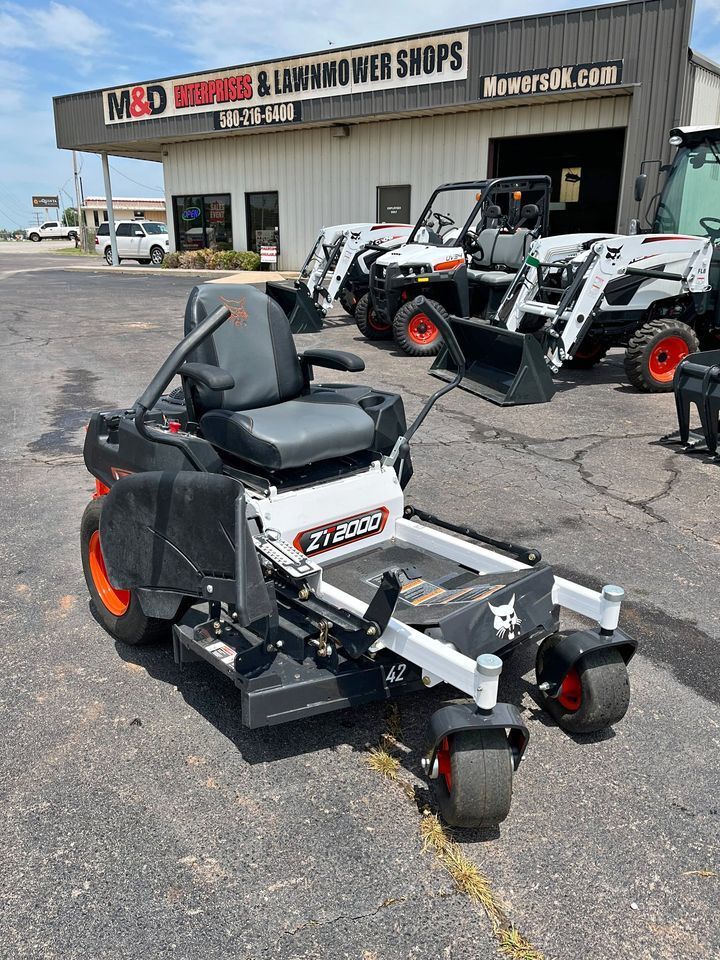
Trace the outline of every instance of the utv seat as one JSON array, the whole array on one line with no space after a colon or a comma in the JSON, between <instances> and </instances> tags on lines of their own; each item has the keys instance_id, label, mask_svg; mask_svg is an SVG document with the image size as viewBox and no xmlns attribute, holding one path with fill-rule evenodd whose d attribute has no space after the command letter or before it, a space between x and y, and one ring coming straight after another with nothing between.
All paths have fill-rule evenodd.
<instances>
[{"instance_id":1,"label":"utv seat","mask_svg":"<svg viewBox=\"0 0 720 960\"><path fill-rule=\"evenodd\" d=\"M481 231L478 237L479 252L473 257L471 266L468 270L468 278L470 282L481 283L493 287L506 287L511 283L514 274L518 272L524 261L532 238L532 229L524 224L538 220L539 210L536 204L526 204L522 209L520 218L514 232L506 232L499 228L487 228Z\"/></svg>"},{"instance_id":2,"label":"utv seat","mask_svg":"<svg viewBox=\"0 0 720 960\"><path fill-rule=\"evenodd\" d=\"M354 354L328 350L309 350L299 358L287 318L279 305L253 286L203 284L193 289L185 312L185 334L222 304L231 309L231 317L200 345L191 360L215 366L230 373L236 384L230 389L218 390L183 380L189 414L199 422L201 433L216 449L270 471L290 469L325 460L342 457L372 449L376 433L375 421L359 406L357 391L309 387L310 364L314 363L337 370L362 371L365 363Z\"/></svg>"}]
</instances>

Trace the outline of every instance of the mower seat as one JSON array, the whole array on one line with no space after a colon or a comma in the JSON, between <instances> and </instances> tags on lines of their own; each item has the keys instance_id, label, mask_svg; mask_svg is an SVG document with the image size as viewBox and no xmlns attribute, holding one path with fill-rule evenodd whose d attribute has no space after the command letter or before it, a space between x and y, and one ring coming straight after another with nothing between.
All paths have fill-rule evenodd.
<instances>
[{"instance_id":1,"label":"mower seat","mask_svg":"<svg viewBox=\"0 0 720 960\"><path fill-rule=\"evenodd\" d=\"M324 362L335 369L362 370L365 364L355 355L330 351L309 351L304 370L285 315L276 302L254 287L211 283L193 288L184 317L186 334L220 305L226 305L232 314L211 336L202 342L191 359L227 370L236 382L233 388L221 391L185 381L184 387L202 434L216 449L267 470L284 470L373 449L375 422L347 391L309 388L307 364Z\"/></svg>"}]
</instances>

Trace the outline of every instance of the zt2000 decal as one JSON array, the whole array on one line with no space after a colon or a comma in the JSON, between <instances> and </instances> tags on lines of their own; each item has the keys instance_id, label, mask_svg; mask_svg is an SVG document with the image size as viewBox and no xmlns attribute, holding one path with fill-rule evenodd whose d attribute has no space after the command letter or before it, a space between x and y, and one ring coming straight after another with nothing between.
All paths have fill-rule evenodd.
<instances>
[{"instance_id":1,"label":"zt2000 decal","mask_svg":"<svg viewBox=\"0 0 720 960\"><path fill-rule=\"evenodd\" d=\"M295 547L306 555L311 556L326 551L334 549L346 544L378 534L382 531L386 523L389 512L384 506L376 509L302 532L298 533L294 541Z\"/></svg>"}]
</instances>

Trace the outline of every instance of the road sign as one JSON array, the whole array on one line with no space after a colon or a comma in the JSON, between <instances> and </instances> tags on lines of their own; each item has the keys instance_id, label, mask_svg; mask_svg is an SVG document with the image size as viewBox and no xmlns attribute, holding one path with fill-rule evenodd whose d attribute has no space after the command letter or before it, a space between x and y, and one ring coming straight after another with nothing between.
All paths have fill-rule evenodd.
<instances>
[{"instance_id":1,"label":"road sign","mask_svg":"<svg viewBox=\"0 0 720 960\"><path fill-rule=\"evenodd\" d=\"M59 208L59 201L58 196L50 196L43 195L39 196L32 196L32 206L35 208Z\"/></svg>"}]
</instances>

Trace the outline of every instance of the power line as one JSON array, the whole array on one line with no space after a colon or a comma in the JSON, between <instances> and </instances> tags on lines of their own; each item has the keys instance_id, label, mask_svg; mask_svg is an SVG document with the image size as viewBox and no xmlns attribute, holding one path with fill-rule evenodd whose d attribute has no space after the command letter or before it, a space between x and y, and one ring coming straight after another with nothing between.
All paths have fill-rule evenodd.
<instances>
[{"instance_id":1,"label":"power line","mask_svg":"<svg viewBox=\"0 0 720 960\"><path fill-rule=\"evenodd\" d=\"M3 216L17 227L24 230L26 227L10 216L0 207L0 212Z\"/></svg>"},{"instance_id":2,"label":"power line","mask_svg":"<svg viewBox=\"0 0 720 960\"><path fill-rule=\"evenodd\" d=\"M127 180L145 189L151 190L152 192L164 194L164 191L158 188L149 186L149 185L141 183L126 175L122 171L110 164L111 169Z\"/></svg>"}]
</instances>

